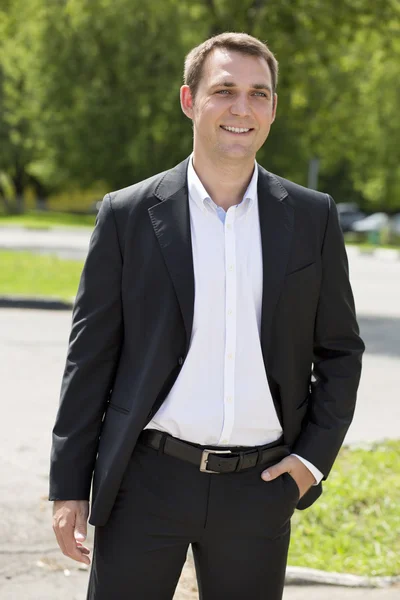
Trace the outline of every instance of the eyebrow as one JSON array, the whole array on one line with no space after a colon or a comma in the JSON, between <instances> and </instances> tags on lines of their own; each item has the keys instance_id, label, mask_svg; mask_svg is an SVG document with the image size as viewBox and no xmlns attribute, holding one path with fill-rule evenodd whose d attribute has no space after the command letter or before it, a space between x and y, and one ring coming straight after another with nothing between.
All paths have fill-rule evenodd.
<instances>
[{"instance_id":1,"label":"eyebrow","mask_svg":"<svg viewBox=\"0 0 400 600\"><path fill-rule=\"evenodd\" d=\"M211 89L213 89L219 87L234 88L238 86L234 83L234 82L226 80L212 84ZM250 86L252 89L261 90L266 90L270 92L272 95L272 89L270 85L265 83L255 83Z\"/></svg>"}]
</instances>

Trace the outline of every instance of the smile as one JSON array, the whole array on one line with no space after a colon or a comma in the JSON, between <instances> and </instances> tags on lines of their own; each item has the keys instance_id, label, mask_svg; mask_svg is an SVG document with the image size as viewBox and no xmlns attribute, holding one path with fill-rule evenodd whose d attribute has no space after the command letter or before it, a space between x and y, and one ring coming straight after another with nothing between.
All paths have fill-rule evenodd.
<instances>
[{"instance_id":1,"label":"smile","mask_svg":"<svg viewBox=\"0 0 400 600\"><path fill-rule=\"evenodd\" d=\"M240 128L225 126L221 125L221 128L225 130L226 131L237 134L244 134L249 132L253 130L252 128Z\"/></svg>"}]
</instances>

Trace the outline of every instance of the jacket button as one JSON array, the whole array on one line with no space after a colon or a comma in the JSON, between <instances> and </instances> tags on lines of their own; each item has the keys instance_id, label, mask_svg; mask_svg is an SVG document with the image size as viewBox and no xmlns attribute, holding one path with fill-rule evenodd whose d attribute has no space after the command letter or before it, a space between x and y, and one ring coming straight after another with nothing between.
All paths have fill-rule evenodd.
<instances>
[{"instance_id":1,"label":"jacket button","mask_svg":"<svg viewBox=\"0 0 400 600\"><path fill-rule=\"evenodd\" d=\"M180 358L179 356L178 363L181 367L182 366L184 362L184 358L181 356Z\"/></svg>"}]
</instances>

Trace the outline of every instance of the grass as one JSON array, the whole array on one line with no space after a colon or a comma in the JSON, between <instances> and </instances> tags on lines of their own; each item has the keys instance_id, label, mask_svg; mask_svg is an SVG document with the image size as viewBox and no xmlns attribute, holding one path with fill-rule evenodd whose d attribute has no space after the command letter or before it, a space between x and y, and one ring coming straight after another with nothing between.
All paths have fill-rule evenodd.
<instances>
[{"instance_id":1,"label":"grass","mask_svg":"<svg viewBox=\"0 0 400 600\"><path fill-rule=\"evenodd\" d=\"M89 227L93 228L95 221L95 215L63 213L53 212L45 212L29 211L20 215L0 215L0 227L5 226L17 226L38 229L70 226Z\"/></svg>"},{"instance_id":2,"label":"grass","mask_svg":"<svg viewBox=\"0 0 400 600\"><path fill-rule=\"evenodd\" d=\"M364 250L370 250L381 249L381 248L385 249L389 249L400 250L400 244L378 244L378 245L366 242L362 242L346 241L346 245L356 246L361 249Z\"/></svg>"},{"instance_id":3,"label":"grass","mask_svg":"<svg viewBox=\"0 0 400 600\"><path fill-rule=\"evenodd\" d=\"M52 255L33 254L28 252L0 251L0 295L54 296L60 298L70 300L76 293L83 265L83 261L64 260Z\"/></svg>"},{"instance_id":4,"label":"grass","mask_svg":"<svg viewBox=\"0 0 400 600\"><path fill-rule=\"evenodd\" d=\"M361 249L370 250L381 248L395 249L400 250L400 236L386 232L383 232L374 238L369 234L358 233L352 232L345 232L344 238L347 245L355 245Z\"/></svg>"},{"instance_id":5,"label":"grass","mask_svg":"<svg viewBox=\"0 0 400 600\"><path fill-rule=\"evenodd\" d=\"M379 443L368 449L353 449L343 448L331 474L324 486L324 495L307 511L296 511L292 521L292 539L289 556L289 565L371 576L392 576L400 574L400 440Z\"/></svg>"}]
</instances>

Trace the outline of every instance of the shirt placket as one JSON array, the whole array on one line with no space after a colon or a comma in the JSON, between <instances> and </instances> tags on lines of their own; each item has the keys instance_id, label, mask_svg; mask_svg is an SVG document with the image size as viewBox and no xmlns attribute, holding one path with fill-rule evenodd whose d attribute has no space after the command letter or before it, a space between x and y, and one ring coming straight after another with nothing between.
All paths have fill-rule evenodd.
<instances>
[{"instance_id":1,"label":"shirt placket","mask_svg":"<svg viewBox=\"0 0 400 600\"><path fill-rule=\"evenodd\" d=\"M225 341L224 368L224 409L223 426L218 444L229 445L234 425L235 373L236 339L236 319L237 275L236 252L235 223L236 207L232 207L227 212L224 227L225 259Z\"/></svg>"}]
</instances>

